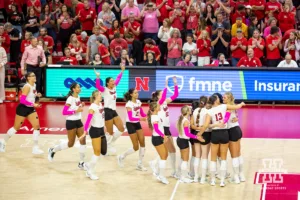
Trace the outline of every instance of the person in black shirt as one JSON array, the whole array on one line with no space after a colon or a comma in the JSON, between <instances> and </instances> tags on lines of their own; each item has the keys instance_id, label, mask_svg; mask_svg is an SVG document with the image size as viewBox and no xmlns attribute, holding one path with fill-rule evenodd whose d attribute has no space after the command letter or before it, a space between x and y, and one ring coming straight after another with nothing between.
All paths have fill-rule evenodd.
<instances>
[{"instance_id":1,"label":"person in black shirt","mask_svg":"<svg viewBox=\"0 0 300 200\"><path fill-rule=\"evenodd\" d=\"M4 26L5 29L8 33L10 37L10 62L20 63L19 62L19 58L21 42L21 34L18 29L14 28L12 24L8 22Z\"/></svg>"},{"instance_id":2,"label":"person in black shirt","mask_svg":"<svg viewBox=\"0 0 300 200\"><path fill-rule=\"evenodd\" d=\"M153 53L149 52L148 52L146 56L146 61L140 63L140 65L145 66L156 66L157 64L156 60L154 59L155 55Z\"/></svg>"},{"instance_id":3,"label":"person in black shirt","mask_svg":"<svg viewBox=\"0 0 300 200\"><path fill-rule=\"evenodd\" d=\"M217 58L220 53L224 54L227 59L228 57L228 48L230 40L230 36L225 33L224 30L225 30L223 25L222 24L218 24L217 30L217 34L212 35L212 39L211 46L213 46L214 47L213 52L213 58Z\"/></svg>"},{"instance_id":4,"label":"person in black shirt","mask_svg":"<svg viewBox=\"0 0 300 200\"><path fill-rule=\"evenodd\" d=\"M133 65L132 61L134 60L130 60L128 55L128 51L125 49L124 48L121 52L121 57L116 59L116 62L115 60L114 65L118 65L122 64L126 66L131 66Z\"/></svg>"},{"instance_id":5,"label":"person in black shirt","mask_svg":"<svg viewBox=\"0 0 300 200\"><path fill-rule=\"evenodd\" d=\"M30 8L28 12L28 16L26 18L25 23L25 27L26 31L30 32L32 33L34 37L38 37L39 31L39 22L40 22L38 17L35 15L35 11L34 8Z\"/></svg>"},{"instance_id":6,"label":"person in black shirt","mask_svg":"<svg viewBox=\"0 0 300 200\"><path fill-rule=\"evenodd\" d=\"M216 18L214 14L215 12L214 13L214 8L211 4L207 4L207 5L203 14L203 18L205 19L207 26L211 26L216 22Z\"/></svg>"},{"instance_id":7,"label":"person in black shirt","mask_svg":"<svg viewBox=\"0 0 300 200\"><path fill-rule=\"evenodd\" d=\"M8 22L10 22L14 27L14 28L18 29L21 34L22 34L22 26L24 22L23 16L21 12L20 14L18 11L18 9L17 5L13 4L12 3L11 8L12 12L9 14L8 18Z\"/></svg>"}]
</instances>

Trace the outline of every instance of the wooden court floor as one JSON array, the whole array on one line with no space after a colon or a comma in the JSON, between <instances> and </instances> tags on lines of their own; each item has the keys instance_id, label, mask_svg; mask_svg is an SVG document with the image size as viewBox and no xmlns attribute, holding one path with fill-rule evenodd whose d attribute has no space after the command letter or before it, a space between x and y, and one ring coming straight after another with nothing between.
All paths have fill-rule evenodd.
<instances>
[{"instance_id":1,"label":"wooden court floor","mask_svg":"<svg viewBox=\"0 0 300 200\"><path fill-rule=\"evenodd\" d=\"M48 162L46 153L41 156L35 156L31 155L32 139L31 135L15 135L9 142L5 153L0 153L0 200L95 200L166 200L170 199L179 200L256 200L260 199L261 185L253 185L255 172L263 168L262 160L268 158L283 160L283 167L290 172L299 172L299 160L300 154L299 150L299 140L279 139L242 139L242 151L245 162L244 166L247 181L238 185L227 182L226 187L220 188L218 184L213 187L207 184L202 186L198 183L187 184L179 183L175 179L169 178L170 184L164 185L158 182L152 175L148 162L156 157L156 153L151 143L150 137L146 137L146 152L144 161L144 165L148 168L148 172L142 172L135 170L138 157L138 153L128 156L125 161L125 167L121 169L118 167L116 156L107 156L100 159L96 171L100 179L97 181L93 181L85 177L85 173L77 168L79 155L77 147L62 152L58 152L55 156L54 162L50 163ZM48 147L55 145L61 140L65 140L67 136L57 135L42 135L40 142L42 149L46 152ZM116 146L119 152L123 152L131 145L129 137L124 136L117 141ZM88 140L87 159L91 158L92 150L90 140ZM229 157L228 168L232 174L231 160ZM165 174L171 174L169 166Z\"/></svg>"}]
</instances>

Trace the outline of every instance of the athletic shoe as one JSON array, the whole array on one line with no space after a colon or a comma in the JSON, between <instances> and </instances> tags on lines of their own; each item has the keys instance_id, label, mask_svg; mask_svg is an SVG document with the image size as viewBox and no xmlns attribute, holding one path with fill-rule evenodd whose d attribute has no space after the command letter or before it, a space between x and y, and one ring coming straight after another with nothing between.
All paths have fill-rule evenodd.
<instances>
[{"instance_id":1,"label":"athletic shoe","mask_svg":"<svg viewBox=\"0 0 300 200\"><path fill-rule=\"evenodd\" d=\"M228 172L226 172L225 179L230 178L230 173ZM218 174L216 174L216 177L219 179L221 179L221 176Z\"/></svg>"},{"instance_id":2,"label":"athletic shoe","mask_svg":"<svg viewBox=\"0 0 300 200\"><path fill-rule=\"evenodd\" d=\"M201 178L200 183L201 184L206 184L207 182L205 177L203 178Z\"/></svg>"},{"instance_id":3,"label":"athletic shoe","mask_svg":"<svg viewBox=\"0 0 300 200\"><path fill-rule=\"evenodd\" d=\"M89 165L88 163L83 163L83 168L85 171L89 171L90 170Z\"/></svg>"},{"instance_id":4,"label":"athletic shoe","mask_svg":"<svg viewBox=\"0 0 300 200\"><path fill-rule=\"evenodd\" d=\"M151 161L150 160L149 165L152 171L154 176L157 177L158 175L158 171L157 170L155 161Z\"/></svg>"},{"instance_id":5,"label":"athletic shoe","mask_svg":"<svg viewBox=\"0 0 300 200\"><path fill-rule=\"evenodd\" d=\"M190 172L188 172L187 176L189 179L193 179L195 175Z\"/></svg>"},{"instance_id":6,"label":"athletic shoe","mask_svg":"<svg viewBox=\"0 0 300 200\"><path fill-rule=\"evenodd\" d=\"M5 152L6 146L6 142L4 140L0 140L0 152Z\"/></svg>"},{"instance_id":7,"label":"athletic shoe","mask_svg":"<svg viewBox=\"0 0 300 200\"><path fill-rule=\"evenodd\" d=\"M190 179L186 177L184 177L180 179L180 182L183 183L193 183L193 180Z\"/></svg>"},{"instance_id":8,"label":"athletic shoe","mask_svg":"<svg viewBox=\"0 0 300 200\"><path fill-rule=\"evenodd\" d=\"M147 167L146 169L142 164L138 164L136 168L137 170L142 171L147 171Z\"/></svg>"},{"instance_id":9,"label":"athletic shoe","mask_svg":"<svg viewBox=\"0 0 300 200\"><path fill-rule=\"evenodd\" d=\"M124 159L124 157L123 159L121 155L118 155L117 158L119 167L123 168L124 166L124 162L123 164Z\"/></svg>"},{"instance_id":10,"label":"athletic shoe","mask_svg":"<svg viewBox=\"0 0 300 200\"><path fill-rule=\"evenodd\" d=\"M239 178L241 182L245 182L246 180L246 179L243 173L240 173Z\"/></svg>"},{"instance_id":11,"label":"athletic shoe","mask_svg":"<svg viewBox=\"0 0 300 200\"><path fill-rule=\"evenodd\" d=\"M179 179L180 177L180 175L175 172L174 171L171 175L171 177L176 178L174 179Z\"/></svg>"},{"instance_id":12,"label":"athletic shoe","mask_svg":"<svg viewBox=\"0 0 300 200\"><path fill-rule=\"evenodd\" d=\"M225 187L225 181L221 181L220 183L220 187Z\"/></svg>"},{"instance_id":13,"label":"athletic shoe","mask_svg":"<svg viewBox=\"0 0 300 200\"><path fill-rule=\"evenodd\" d=\"M157 176L157 179L164 184L169 184L169 182L165 177L161 176Z\"/></svg>"},{"instance_id":14,"label":"athletic shoe","mask_svg":"<svg viewBox=\"0 0 300 200\"><path fill-rule=\"evenodd\" d=\"M238 175L236 174L235 174L230 181L231 183L240 184L240 180Z\"/></svg>"},{"instance_id":15,"label":"athletic shoe","mask_svg":"<svg viewBox=\"0 0 300 200\"><path fill-rule=\"evenodd\" d=\"M210 182L211 187L212 186L215 186L216 182L215 179L212 179Z\"/></svg>"},{"instance_id":16,"label":"athletic shoe","mask_svg":"<svg viewBox=\"0 0 300 200\"><path fill-rule=\"evenodd\" d=\"M39 155L43 154L45 152L42 150L37 146L36 146L32 148L32 154Z\"/></svg>"},{"instance_id":17,"label":"athletic shoe","mask_svg":"<svg viewBox=\"0 0 300 200\"><path fill-rule=\"evenodd\" d=\"M55 152L53 152L54 148L49 148L48 151L48 158L49 162L52 162L54 158Z\"/></svg>"},{"instance_id":18,"label":"athletic shoe","mask_svg":"<svg viewBox=\"0 0 300 200\"><path fill-rule=\"evenodd\" d=\"M197 176L195 176L193 180L194 184L195 183L199 182L199 177Z\"/></svg>"},{"instance_id":19,"label":"athletic shoe","mask_svg":"<svg viewBox=\"0 0 300 200\"><path fill-rule=\"evenodd\" d=\"M84 161L83 163L82 161L78 163L78 167L79 169L84 170Z\"/></svg>"},{"instance_id":20,"label":"athletic shoe","mask_svg":"<svg viewBox=\"0 0 300 200\"><path fill-rule=\"evenodd\" d=\"M116 152L116 148L111 145L108 145L107 152L107 154L105 155L110 156L115 156L117 151Z\"/></svg>"},{"instance_id":21,"label":"athletic shoe","mask_svg":"<svg viewBox=\"0 0 300 200\"><path fill-rule=\"evenodd\" d=\"M93 173L88 170L87 172L86 170L86 176L90 178L92 180L97 180L100 178Z\"/></svg>"}]
</instances>

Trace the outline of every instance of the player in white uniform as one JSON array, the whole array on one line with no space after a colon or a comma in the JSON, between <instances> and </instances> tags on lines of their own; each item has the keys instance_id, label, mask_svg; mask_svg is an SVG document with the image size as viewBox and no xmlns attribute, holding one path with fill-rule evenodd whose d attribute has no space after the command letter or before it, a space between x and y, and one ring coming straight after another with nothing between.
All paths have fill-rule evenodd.
<instances>
[{"instance_id":1,"label":"player in white uniform","mask_svg":"<svg viewBox=\"0 0 300 200\"><path fill-rule=\"evenodd\" d=\"M100 156L100 154L105 155L106 155L107 151L107 143L104 130L105 118L104 108L101 103L102 99L102 96L100 91L97 90L92 93L92 95L90 99L91 104L89 108L89 113L87 117L87 119L84 126L84 134L80 139L84 139L84 138L87 133L88 132L92 140L92 144L94 152L94 153L91 158L91 159L88 163L84 163L84 167L86 171L86 176L93 180L98 180L99 178L95 174L95 167ZM91 127L89 128L90 123Z\"/></svg>"},{"instance_id":2,"label":"player in white uniform","mask_svg":"<svg viewBox=\"0 0 300 200\"><path fill-rule=\"evenodd\" d=\"M243 158L241 155L241 145L242 131L239 125L237 118L237 111L235 110L233 111L229 110L231 113L228 123L229 141L229 148L232 159L232 163L234 174L233 181L238 184L241 182L245 182L245 177L243 171ZM225 104L230 105L235 105L234 100L233 94L230 92L226 92L223 97L223 100Z\"/></svg>"},{"instance_id":3,"label":"player in white uniform","mask_svg":"<svg viewBox=\"0 0 300 200\"><path fill-rule=\"evenodd\" d=\"M168 150L171 162L172 171L171 173L171 177L178 178L178 176L176 172L176 151L172 135L170 131L170 121L168 104L175 100L178 97L179 93L178 88L177 81L176 77L173 77L174 89L174 93L171 97L167 98L165 96L167 92L168 80L166 80L166 86L164 90L159 90L155 91L152 95L152 101L156 102L160 100L159 104L161 104L159 113L158 114L163 121L164 130L164 134L170 138L164 143L166 146ZM150 162L150 164L151 168L155 167L157 163L157 159Z\"/></svg>"},{"instance_id":4,"label":"player in white uniform","mask_svg":"<svg viewBox=\"0 0 300 200\"><path fill-rule=\"evenodd\" d=\"M101 86L100 83L100 73L98 72L94 69L95 74L97 78L96 81L96 87L102 94L104 98L105 123L106 131L107 131L106 135L108 144L108 153L112 155L116 151L113 146L115 141L122 135L125 129L122 120L116 111L116 103L117 97L116 88L121 80L125 67L124 65L121 65L121 71L120 73L115 80L111 77L107 77L105 81L105 87ZM114 124L117 128L117 131L114 132Z\"/></svg>"},{"instance_id":5,"label":"player in white uniform","mask_svg":"<svg viewBox=\"0 0 300 200\"><path fill-rule=\"evenodd\" d=\"M123 164L124 159L129 155L139 150L139 158L137 166L136 170L144 171L148 170L144 167L142 162L144 157L145 151L145 139L143 131L141 126L140 121L146 121L146 116L147 116L144 112L142 108L142 104L140 100L138 100L138 92L136 89L132 88L133 89L129 89L124 95L124 98L127 102L125 106L127 110L126 125L133 147L129 148L127 151L122 154L118 156L118 163L121 167L125 166Z\"/></svg>"},{"instance_id":6,"label":"player in white uniform","mask_svg":"<svg viewBox=\"0 0 300 200\"><path fill-rule=\"evenodd\" d=\"M68 142L62 142L58 145L53 148L49 148L48 151L48 159L51 163L53 160L54 156L58 151L65 150L74 146L76 135L79 139L84 133L83 125L81 119L82 118L81 113L85 104L80 99L79 94L81 91L80 85L75 82L70 86L70 90L67 97L66 103L63 109L62 114L67 117L66 118L66 126L68 137ZM80 145L79 150L80 160L78 166L80 169L84 169L84 161L86 149L86 142L85 138L80 140Z\"/></svg>"},{"instance_id":7,"label":"player in white uniform","mask_svg":"<svg viewBox=\"0 0 300 200\"><path fill-rule=\"evenodd\" d=\"M153 173L157 178L159 181L165 184L169 184L169 181L165 178L165 174L166 162L168 156L168 152L167 148L165 144L169 139L169 137L164 134L163 120L161 118L158 113L159 113L160 109L160 104L156 101L150 103L149 108L148 115L147 113L148 119L147 117L149 127L152 131L152 143L156 149L157 153L158 153L160 158L159 163L159 171L158 175L155 171Z\"/></svg>"},{"instance_id":8,"label":"player in white uniform","mask_svg":"<svg viewBox=\"0 0 300 200\"><path fill-rule=\"evenodd\" d=\"M227 160L226 162L228 148L229 144L229 136L228 132L227 123L224 124L225 114L227 109L232 110L236 110L240 108L246 104L242 103L238 105L232 105L220 104L220 98L216 95L212 95L209 99L210 104L212 104L212 108L209 110L204 123L199 134L203 134L212 122L214 126L211 135L211 161L210 165L211 177L211 185L214 186L216 181L215 182L216 167L217 155L220 149L221 164L220 171L221 182L220 180L220 186L223 187L225 186L225 178L227 167Z\"/></svg>"},{"instance_id":9,"label":"player in white uniform","mask_svg":"<svg viewBox=\"0 0 300 200\"><path fill-rule=\"evenodd\" d=\"M186 176L188 176L187 172L189 156L189 150L190 152L189 146L189 142L190 138L201 141L201 142L205 142L201 135L193 135L190 131L190 122L188 118L190 117L191 113L191 109L190 107L186 105L181 108L181 114L177 122L176 126L179 133L179 135L177 139L177 144L180 149L181 159L182 157L181 170L181 179L180 177L181 182L187 183L191 183L193 181Z\"/></svg>"},{"instance_id":10,"label":"player in white uniform","mask_svg":"<svg viewBox=\"0 0 300 200\"><path fill-rule=\"evenodd\" d=\"M44 152L39 148L38 144L38 140L40 133L40 128L39 119L37 113L35 109L40 107L40 104L37 102L36 104L36 97L41 97L41 94L36 92L36 77L34 73L32 72L28 72L25 76L27 82L22 89L22 94L20 98L20 103L17 107L16 111L16 115L14 123L14 126L9 129L7 133L7 134L4 135L4 139L0 140L0 152L5 152L6 146L6 144L11 137L19 130L24 122L25 119L28 119L32 126L34 130L33 133L33 137L34 145L32 151L33 154L43 154Z\"/></svg>"}]
</instances>

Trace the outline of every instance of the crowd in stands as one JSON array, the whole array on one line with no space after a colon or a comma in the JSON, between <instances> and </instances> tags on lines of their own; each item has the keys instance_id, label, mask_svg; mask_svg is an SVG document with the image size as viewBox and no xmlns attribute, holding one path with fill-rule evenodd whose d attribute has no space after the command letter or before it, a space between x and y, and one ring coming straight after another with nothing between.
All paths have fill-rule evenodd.
<instances>
[{"instance_id":1,"label":"crowd in stands","mask_svg":"<svg viewBox=\"0 0 300 200\"><path fill-rule=\"evenodd\" d=\"M298 67L300 59L300 0L294 0L157 0L42 0L6 0L0 2L0 10L4 16L0 25L0 45L5 49L9 62L21 67L22 55L31 44L34 37L38 39L38 47L43 49L48 64L62 62L74 65L117 65L121 63L131 66L135 65L152 66L158 65L198 67L206 66L273 67Z\"/></svg>"}]
</instances>

